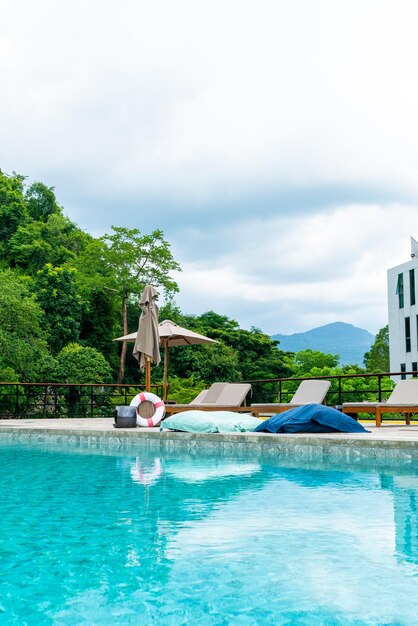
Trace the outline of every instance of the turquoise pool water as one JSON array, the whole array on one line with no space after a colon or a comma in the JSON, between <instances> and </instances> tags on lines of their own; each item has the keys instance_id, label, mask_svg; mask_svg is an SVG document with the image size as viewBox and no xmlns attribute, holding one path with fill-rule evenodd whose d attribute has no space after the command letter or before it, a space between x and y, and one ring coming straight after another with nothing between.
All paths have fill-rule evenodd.
<instances>
[{"instance_id":1,"label":"turquoise pool water","mask_svg":"<svg viewBox=\"0 0 418 626\"><path fill-rule=\"evenodd\" d=\"M92 452L81 448L1 443L0 448L0 624L59 624L208 625L355 624L416 625L418 621L418 473L401 466L375 470L314 463L298 467L297 462L264 460L253 455L235 457L205 452L113 452L105 448Z\"/></svg>"}]
</instances>

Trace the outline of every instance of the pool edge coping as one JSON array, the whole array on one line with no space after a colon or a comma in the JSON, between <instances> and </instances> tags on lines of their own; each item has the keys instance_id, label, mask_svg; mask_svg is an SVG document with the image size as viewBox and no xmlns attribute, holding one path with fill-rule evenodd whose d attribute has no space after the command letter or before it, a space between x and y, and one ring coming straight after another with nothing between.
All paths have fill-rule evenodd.
<instances>
[{"instance_id":1,"label":"pool edge coping","mask_svg":"<svg viewBox=\"0 0 418 626\"><path fill-rule=\"evenodd\" d=\"M45 426L21 426L12 425L8 426L1 424L0 429L0 434L35 436L41 435L76 437L84 437L133 440L137 442L141 440L185 442L193 442L197 444L204 441L243 445L265 445L281 447L282 445L291 446L317 446L328 447L332 446L345 447L400 449L413 449L418 451L418 439L408 438L408 435L391 439L383 438L374 433L354 434L333 433L297 434L283 434L242 432L232 433L194 433L171 431L161 431L157 429L116 429L112 430L98 429L81 429L76 427L56 428L49 428Z\"/></svg>"}]
</instances>

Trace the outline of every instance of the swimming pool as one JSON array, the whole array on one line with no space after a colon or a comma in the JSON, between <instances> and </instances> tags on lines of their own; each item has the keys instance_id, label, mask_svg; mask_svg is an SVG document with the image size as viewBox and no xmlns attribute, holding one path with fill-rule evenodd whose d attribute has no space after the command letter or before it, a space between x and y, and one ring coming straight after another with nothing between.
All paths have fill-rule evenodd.
<instances>
[{"instance_id":1,"label":"swimming pool","mask_svg":"<svg viewBox=\"0 0 418 626\"><path fill-rule=\"evenodd\" d=\"M353 467L333 462L306 462L300 466L296 458L283 460L263 457L252 452L235 454L198 449L190 451L138 448L134 451L117 451L105 446L92 450L78 446L2 442L0 446L0 624L141 624L177 625L382 624L418 624L418 601L416 590L418 579L418 471L399 463L368 470L366 461Z\"/></svg>"}]
</instances>

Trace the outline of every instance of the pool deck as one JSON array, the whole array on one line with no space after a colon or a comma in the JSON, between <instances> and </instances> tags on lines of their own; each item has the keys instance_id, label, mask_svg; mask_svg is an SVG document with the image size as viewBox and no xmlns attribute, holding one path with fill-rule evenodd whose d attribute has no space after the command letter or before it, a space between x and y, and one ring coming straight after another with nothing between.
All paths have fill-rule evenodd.
<instances>
[{"instance_id":1,"label":"pool deck","mask_svg":"<svg viewBox=\"0 0 418 626\"><path fill-rule=\"evenodd\" d=\"M10 433L43 434L132 438L190 440L215 440L241 443L245 442L254 443L293 441L298 444L323 445L330 443L345 445L366 445L388 447L406 447L418 449L418 425L387 424L377 429L373 424L364 423L365 427L372 432L366 433L323 433L276 434L247 432L243 433L202 433L196 434L168 431L161 431L157 428L142 428L128 429L114 428L112 418L82 419L22 419L0 420L0 433Z\"/></svg>"}]
</instances>

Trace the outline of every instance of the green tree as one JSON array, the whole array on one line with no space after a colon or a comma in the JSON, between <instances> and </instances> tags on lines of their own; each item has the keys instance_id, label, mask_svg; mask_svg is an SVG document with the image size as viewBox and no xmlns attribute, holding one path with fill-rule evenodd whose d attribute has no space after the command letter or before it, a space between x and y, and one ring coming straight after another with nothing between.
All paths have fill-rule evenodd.
<instances>
[{"instance_id":1,"label":"green tree","mask_svg":"<svg viewBox=\"0 0 418 626\"><path fill-rule=\"evenodd\" d=\"M292 361L292 372L294 376L306 376L315 369L327 369L329 370L337 367L339 363L339 356L310 349L305 349L294 354Z\"/></svg>"},{"instance_id":2,"label":"green tree","mask_svg":"<svg viewBox=\"0 0 418 626\"><path fill-rule=\"evenodd\" d=\"M175 400L178 403L190 403L204 388L204 382L193 375L187 378L183 378L173 375L170 378L170 398Z\"/></svg>"},{"instance_id":3,"label":"green tree","mask_svg":"<svg viewBox=\"0 0 418 626\"><path fill-rule=\"evenodd\" d=\"M44 314L35 297L30 291L26 280L19 277L11 270L0 271L0 370L4 379L9 380L17 379L23 382L33 381L37 380L40 365L48 355L48 348L42 325Z\"/></svg>"},{"instance_id":4,"label":"green tree","mask_svg":"<svg viewBox=\"0 0 418 626\"><path fill-rule=\"evenodd\" d=\"M170 381L172 375L185 379L192 377L196 380L204 381L207 386L216 381L231 381L240 379L240 370L236 351L220 342L219 344L201 345L178 347L171 348L169 352L170 357ZM155 371L155 375L162 377L162 364Z\"/></svg>"},{"instance_id":5,"label":"green tree","mask_svg":"<svg viewBox=\"0 0 418 626\"><path fill-rule=\"evenodd\" d=\"M24 195L24 177L16 174L9 176L5 174L0 169L0 251L4 254L7 250L7 245L10 238L16 231L19 225L25 222L28 217L28 211L26 201Z\"/></svg>"},{"instance_id":6,"label":"green tree","mask_svg":"<svg viewBox=\"0 0 418 626\"><path fill-rule=\"evenodd\" d=\"M55 213L60 214L61 212L61 208L57 203L53 187L48 187L44 184L40 182L35 182L29 186L25 194L29 216L36 221L47 221L49 217Z\"/></svg>"},{"instance_id":7,"label":"green tree","mask_svg":"<svg viewBox=\"0 0 418 626\"><path fill-rule=\"evenodd\" d=\"M74 277L75 271L59 267L54 267L50 264L46 264L44 268L37 273L35 281L35 291L37 299L45 314L45 326L51 351L57 354L66 344L77 341L79 336L81 315L81 306Z\"/></svg>"},{"instance_id":8,"label":"green tree","mask_svg":"<svg viewBox=\"0 0 418 626\"><path fill-rule=\"evenodd\" d=\"M389 356L389 329L387 324L377 333L375 340L369 351L364 354L364 364L368 372L373 373L385 373L390 371Z\"/></svg>"},{"instance_id":9,"label":"green tree","mask_svg":"<svg viewBox=\"0 0 418 626\"><path fill-rule=\"evenodd\" d=\"M365 400L374 401L376 397L377 383L376 378L365 377L366 371L358 365L350 365L338 366L339 356L307 349L288 356L288 363L292 371L292 377L305 378L328 378L331 382L331 388L327 395L327 404L337 404L341 401L340 390L343 392L343 401L360 401ZM287 395L284 401L288 401L299 385L299 381L289 382L285 388ZM383 389L391 389L391 380L384 380ZM341 379L341 385L336 377L346 375L352 378Z\"/></svg>"},{"instance_id":10,"label":"green tree","mask_svg":"<svg viewBox=\"0 0 418 626\"><path fill-rule=\"evenodd\" d=\"M112 366L117 368L118 360L118 345L114 340L120 327L118 321L118 312L116 302L112 292L102 289L95 289L91 294L89 299L84 302L81 326L80 339L80 343L93 347L101 352Z\"/></svg>"},{"instance_id":11,"label":"green tree","mask_svg":"<svg viewBox=\"0 0 418 626\"><path fill-rule=\"evenodd\" d=\"M56 361L55 369L52 375L53 381L73 384L77 385L86 384L98 384L111 382L111 368L102 354L95 349L90 347L86 347L75 343L71 343L64 347L57 356ZM93 405L90 404L92 397L89 392L89 388L72 386L63 390L67 403L69 417L84 416L90 408L91 410L105 399L95 396Z\"/></svg>"},{"instance_id":12,"label":"green tree","mask_svg":"<svg viewBox=\"0 0 418 626\"><path fill-rule=\"evenodd\" d=\"M187 316L183 315L183 314L178 306L174 301L171 300L160 306L160 320L162 321L168 319L177 324L183 326L188 323ZM193 320L192 325L195 329L195 316L192 316Z\"/></svg>"},{"instance_id":13,"label":"green tree","mask_svg":"<svg viewBox=\"0 0 418 626\"><path fill-rule=\"evenodd\" d=\"M259 329L254 327L249 330L241 329L236 321L225 316L210 311L203 314L197 318L197 324L201 332L233 349L237 355L239 367L237 379L245 380L284 377L290 373L290 369L285 361L285 353L279 349L277 341L273 340Z\"/></svg>"},{"instance_id":14,"label":"green tree","mask_svg":"<svg viewBox=\"0 0 418 626\"><path fill-rule=\"evenodd\" d=\"M81 384L92 383L90 384L111 383L111 369L109 364L100 352L93 348L82 346L76 343L70 343L61 350L57 356L56 361L56 369L54 375L54 381L57 382Z\"/></svg>"},{"instance_id":15,"label":"green tree","mask_svg":"<svg viewBox=\"0 0 418 626\"><path fill-rule=\"evenodd\" d=\"M179 308L171 302L161 308L160 315L161 319L168 318L180 325L205 335L218 341L218 345L202 346L174 349L170 351L170 373L181 377L198 376L207 384L216 381L230 381L285 377L292 371L286 361L286 354L278 348L278 342L273 340L256 328L245 330L240 328L238 322L226 316L210 311L199 316L182 314ZM266 386L262 384L253 384L253 401L261 400L266 391ZM274 384L270 385L273 390Z\"/></svg>"},{"instance_id":16,"label":"green tree","mask_svg":"<svg viewBox=\"0 0 418 626\"><path fill-rule=\"evenodd\" d=\"M234 332L240 329L238 322L224 315L219 314L211 310L196 317L196 323L203 329L208 332L212 331L219 336L221 334L226 334Z\"/></svg>"},{"instance_id":17,"label":"green tree","mask_svg":"<svg viewBox=\"0 0 418 626\"><path fill-rule=\"evenodd\" d=\"M112 226L113 233L105 235L98 241L92 242L80 257L77 266L80 270L80 280L83 291L87 293L94 288L100 287L113 291L118 297L121 309L122 335L128 334L127 317L127 307L129 299L133 296L140 296L145 286L151 284L157 288L161 287L166 297L168 297L179 291L177 284L170 274L173 271L179 271L180 267L173 257L168 243L165 239L162 230L156 230L148 235L143 235L139 230ZM121 349L119 377L119 382L123 382L125 369L126 345L124 342Z\"/></svg>"},{"instance_id":18,"label":"green tree","mask_svg":"<svg viewBox=\"0 0 418 626\"><path fill-rule=\"evenodd\" d=\"M32 275L49 263L55 266L60 266L66 263L71 266L76 258L85 248L92 238L81 230L70 220L59 213L52 213L43 221L30 221L19 226L9 241L9 257L12 264L26 270Z\"/></svg>"}]
</instances>

